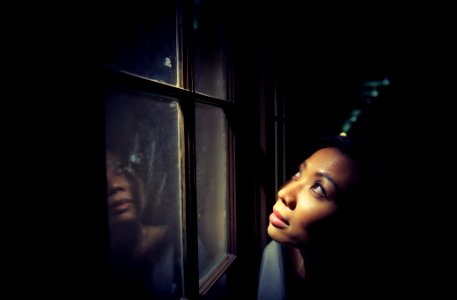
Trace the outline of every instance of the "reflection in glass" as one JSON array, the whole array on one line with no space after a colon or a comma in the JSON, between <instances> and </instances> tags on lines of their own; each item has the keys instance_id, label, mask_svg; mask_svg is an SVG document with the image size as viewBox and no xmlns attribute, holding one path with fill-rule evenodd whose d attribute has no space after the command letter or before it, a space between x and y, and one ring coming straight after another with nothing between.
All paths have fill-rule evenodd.
<instances>
[{"instance_id":1,"label":"reflection in glass","mask_svg":"<svg viewBox=\"0 0 457 300\"><path fill-rule=\"evenodd\" d=\"M154 95L147 95L114 89L106 92L105 99L107 198L110 240L110 277L109 294L115 297L124 296L128 299L142 299L143 297L157 299L179 299L182 293L181 205L182 201L181 185L180 130L181 115L178 100Z\"/></svg>"},{"instance_id":2,"label":"reflection in glass","mask_svg":"<svg viewBox=\"0 0 457 300\"><path fill-rule=\"evenodd\" d=\"M226 256L227 252L227 205L228 201L227 158L228 153L227 148L227 124L224 111L220 108L205 104L196 103L196 152L197 174L197 197L199 252L199 273L201 278Z\"/></svg>"}]
</instances>

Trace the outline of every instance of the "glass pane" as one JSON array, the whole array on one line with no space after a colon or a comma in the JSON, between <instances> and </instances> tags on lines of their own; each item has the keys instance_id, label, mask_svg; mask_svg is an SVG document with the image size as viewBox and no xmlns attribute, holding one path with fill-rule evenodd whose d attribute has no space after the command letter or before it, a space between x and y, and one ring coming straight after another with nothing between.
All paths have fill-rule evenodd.
<instances>
[{"instance_id":1,"label":"glass pane","mask_svg":"<svg viewBox=\"0 0 457 300\"><path fill-rule=\"evenodd\" d=\"M227 100L227 59L226 46L225 42L227 37L225 16L226 12L222 1L199 0L194 2L196 11L194 23L195 37L195 91L201 93L218 98Z\"/></svg>"},{"instance_id":2,"label":"glass pane","mask_svg":"<svg viewBox=\"0 0 457 300\"><path fill-rule=\"evenodd\" d=\"M105 99L106 150L108 213L110 236L110 296L122 295L130 299L149 297L156 299L176 299L182 295L182 277L181 216L182 198L181 177L182 131L180 106L177 100L156 95L148 95L126 91L111 89L106 92Z\"/></svg>"},{"instance_id":3,"label":"glass pane","mask_svg":"<svg viewBox=\"0 0 457 300\"><path fill-rule=\"evenodd\" d=\"M227 252L227 216L228 188L227 159L228 154L227 149L227 125L225 115L221 108L216 107L204 104L196 103L196 152L197 174L197 199L198 221L199 272L201 279L214 266L224 258Z\"/></svg>"},{"instance_id":4,"label":"glass pane","mask_svg":"<svg viewBox=\"0 0 457 300\"><path fill-rule=\"evenodd\" d=\"M177 34L176 9L176 1L163 1L159 3L154 3L154 8L138 6L130 7L127 10L125 6L117 10L116 9L103 20L103 36L105 39L105 47L104 51L105 59L105 65L118 70L124 71L174 85L178 84Z\"/></svg>"}]
</instances>

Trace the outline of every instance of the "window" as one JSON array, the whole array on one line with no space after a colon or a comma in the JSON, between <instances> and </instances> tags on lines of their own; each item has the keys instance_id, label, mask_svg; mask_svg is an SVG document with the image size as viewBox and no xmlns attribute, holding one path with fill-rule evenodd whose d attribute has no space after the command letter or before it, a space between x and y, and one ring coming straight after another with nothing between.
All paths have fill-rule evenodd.
<instances>
[{"instance_id":1,"label":"window","mask_svg":"<svg viewBox=\"0 0 457 300\"><path fill-rule=\"evenodd\" d=\"M193 3L186 1L164 1L165 3L155 10L139 7L118 10L107 17L104 29L106 41L104 50L105 84L105 115L107 194L110 235L110 247L112 292L118 294L149 296L161 299L197 298L208 293L213 288L224 289L225 273L235 258L234 194L232 180L234 173L232 123L228 116L233 107L233 103L228 62L230 53L227 48L227 24L221 7L209 1L200 1ZM217 295L214 289L210 293Z\"/></svg>"},{"instance_id":2,"label":"window","mask_svg":"<svg viewBox=\"0 0 457 300\"><path fill-rule=\"evenodd\" d=\"M177 272L181 264L182 251L181 240L182 199L181 176L183 164L181 156L182 151L181 113L177 99L151 94L146 94L113 88L106 91L105 102L107 189L108 215L110 234L110 261L112 269L111 288L117 292L129 295L150 294L158 298L170 298L177 294L181 294L182 281L181 272Z\"/></svg>"},{"instance_id":3,"label":"window","mask_svg":"<svg viewBox=\"0 0 457 300\"><path fill-rule=\"evenodd\" d=\"M194 60L195 90L200 93L220 98L220 99L228 100L228 83L227 68L228 50L226 43L228 34L225 19L224 6L219 3L222 1L212 1L207 0L203 1L195 1L194 28L195 62Z\"/></svg>"},{"instance_id":4,"label":"window","mask_svg":"<svg viewBox=\"0 0 457 300\"><path fill-rule=\"evenodd\" d=\"M197 208L198 244L200 291L205 290L206 282L211 282L211 276L215 268L225 265L235 258L230 253L228 245L229 236L227 229L230 221L227 216L231 215L229 204L229 169L228 165L229 157L227 121L223 109L209 104L197 103L196 108L196 132Z\"/></svg>"},{"instance_id":5,"label":"window","mask_svg":"<svg viewBox=\"0 0 457 300\"><path fill-rule=\"evenodd\" d=\"M111 68L172 85L179 85L179 71L180 67L178 58L177 27L176 3L172 1L163 1L153 9L139 5L133 7L125 5L119 8L108 10L109 13L102 24L104 29L103 33L105 41L104 53L105 65Z\"/></svg>"}]
</instances>

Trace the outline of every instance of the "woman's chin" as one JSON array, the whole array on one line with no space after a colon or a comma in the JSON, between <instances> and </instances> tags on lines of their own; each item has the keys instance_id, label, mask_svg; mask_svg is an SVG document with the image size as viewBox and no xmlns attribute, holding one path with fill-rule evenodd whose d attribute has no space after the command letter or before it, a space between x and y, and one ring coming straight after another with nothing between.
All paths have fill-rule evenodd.
<instances>
[{"instance_id":1,"label":"woman's chin","mask_svg":"<svg viewBox=\"0 0 457 300\"><path fill-rule=\"evenodd\" d=\"M109 218L110 224L110 225L114 225L131 224L136 223L137 219L136 215L134 210L129 210L122 213L114 214L110 214Z\"/></svg>"},{"instance_id":2,"label":"woman's chin","mask_svg":"<svg viewBox=\"0 0 457 300\"><path fill-rule=\"evenodd\" d=\"M270 237L274 240L279 243L287 243L288 241L288 239L283 229L280 229L276 227L270 223L267 229L267 232Z\"/></svg>"},{"instance_id":3,"label":"woman's chin","mask_svg":"<svg viewBox=\"0 0 457 300\"><path fill-rule=\"evenodd\" d=\"M270 237L277 242L286 245L294 247L299 247L307 243L308 239L306 236L299 236L301 237L294 236L290 236L290 233L283 229L275 227L275 226L270 223L267 229L267 232Z\"/></svg>"}]
</instances>

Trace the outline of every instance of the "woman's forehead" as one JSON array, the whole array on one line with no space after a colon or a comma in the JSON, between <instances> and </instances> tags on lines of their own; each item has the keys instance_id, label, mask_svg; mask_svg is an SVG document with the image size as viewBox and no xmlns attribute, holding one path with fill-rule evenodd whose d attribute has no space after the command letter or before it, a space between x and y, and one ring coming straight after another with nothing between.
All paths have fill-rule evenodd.
<instances>
[{"instance_id":1,"label":"woman's forehead","mask_svg":"<svg viewBox=\"0 0 457 300\"><path fill-rule=\"evenodd\" d=\"M313 153L304 163L307 168L313 168L316 172L325 173L331 176L336 181L341 183L345 185L346 181L354 179L357 175L357 171L354 163L352 159L346 155L336 148L331 147L320 149Z\"/></svg>"}]
</instances>

